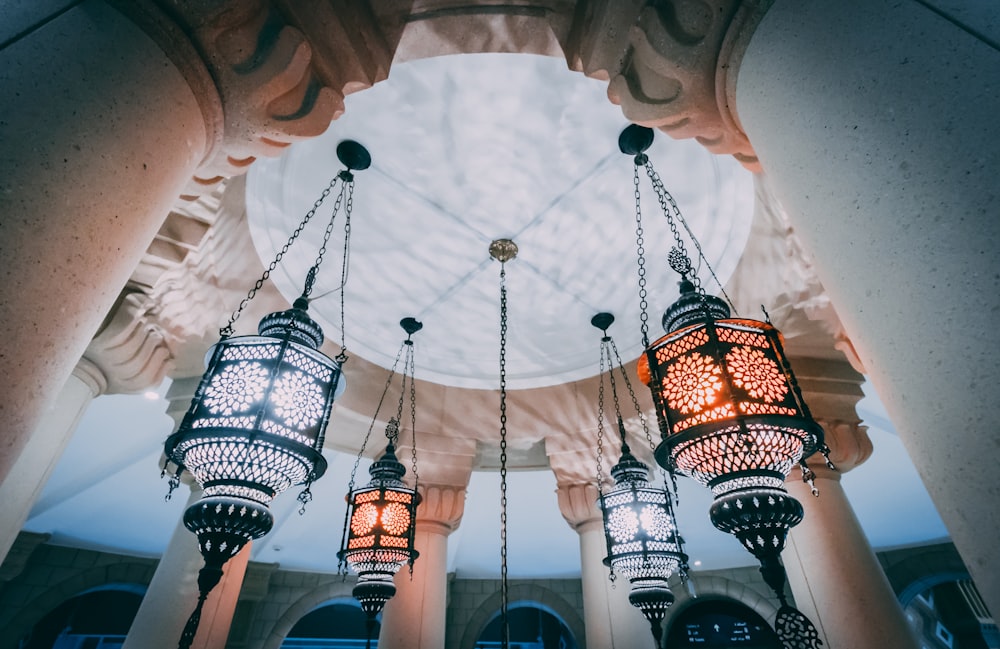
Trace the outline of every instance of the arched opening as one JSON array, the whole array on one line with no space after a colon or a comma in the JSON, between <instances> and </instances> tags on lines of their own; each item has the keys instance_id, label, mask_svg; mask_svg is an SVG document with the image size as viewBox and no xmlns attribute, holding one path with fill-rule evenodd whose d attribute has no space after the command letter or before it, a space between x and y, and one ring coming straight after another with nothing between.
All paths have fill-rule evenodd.
<instances>
[{"instance_id":1,"label":"arched opening","mask_svg":"<svg viewBox=\"0 0 1000 649\"><path fill-rule=\"evenodd\" d=\"M141 602L145 589L138 585L122 584L105 586L83 592L65 601L43 617L19 644L20 649L119 649L123 643Z\"/></svg>"},{"instance_id":2,"label":"arched opening","mask_svg":"<svg viewBox=\"0 0 1000 649\"><path fill-rule=\"evenodd\" d=\"M576 649L578 645L570 629L560 616L547 607L536 602L524 601L511 604L508 612L509 640L509 649ZM494 649L501 646L501 620L499 610L482 629L473 649Z\"/></svg>"},{"instance_id":3,"label":"arched opening","mask_svg":"<svg viewBox=\"0 0 1000 649\"><path fill-rule=\"evenodd\" d=\"M291 629L281 645L281 649L354 649L367 647L366 616L354 599L338 599L315 608L300 619ZM381 624L377 622L372 632L371 648L375 649Z\"/></svg>"},{"instance_id":4,"label":"arched opening","mask_svg":"<svg viewBox=\"0 0 1000 649\"><path fill-rule=\"evenodd\" d=\"M710 599L696 602L683 609L671 622L668 631L666 646L676 649L687 647L697 647L701 649L732 647L740 647L744 649L781 649L782 645L776 633L760 615L742 603L727 599Z\"/></svg>"}]
</instances>

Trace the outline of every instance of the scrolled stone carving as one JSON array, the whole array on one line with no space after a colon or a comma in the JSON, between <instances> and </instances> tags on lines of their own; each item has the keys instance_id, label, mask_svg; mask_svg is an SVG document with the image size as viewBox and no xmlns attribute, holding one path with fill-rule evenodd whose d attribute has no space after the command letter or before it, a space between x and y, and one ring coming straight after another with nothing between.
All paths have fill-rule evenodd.
<instances>
[{"instance_id":1,"label":"scrolled stone carving","mask_svg":"<svg viewBox=\"0 0 1000 649\"><path fill-rule=\"evenodd\" d=\"M313 48L302 31L288 24L275 6L266 0L206 3L193 0L173 2L174 15L179 15L200 50L215 81L223 105L223 130L221 139L200 167L183 195L193 197L213 187L227 177L242 174L258 156L278 156L291 142L321 134L343 110L343 93L320 81L313 59Z\"/></svg>"},{"instance_id":2,"label":"scrolled stone carving","mask_svg":"<svg viewBox=\"0 0 1000 649\"><path fill-rule=\"evenodd\" d=\"M444 534L449 534L457 528L463 515L466 493L466 488L450 485L421 484L419 489L422 499L417 511L416 524L418 529L433 528Z\"/></svg>"},{"instance_id":3,"label":"scrolled stone carving","mask_svg":"<svg viewBox=\"0 0 1000 649\"><path fill-rule=\"evenodd\" d=\"M727 97L727 86L737 64L738 47L761 14L760 3L735 0L660 0L646 5L629 31L627 48L622 69L611 77L608 92L610 99L621 106L626 117L635 123L657 128L676 138L693 138L714 153L732 155L751 171L760 171L759 162L746 136L738 126L729 109Z\"/></svg>"},{"instance_id":4,"label":"scrolled stone carving","mask_svg":"<svg viewBox=\"0 0 1000 649\"><path fill-rule=\"evenodd\" d=\"M367 4L333 6L329 3L306 3L278 0L110 0L138 24L162 47L185 77L203 110L210 141L204 160L180 196L188 201L213 189L224 179L245 173L257 157L279 155L290 143L319 135L344 111L344 94L370 86L385 77L393 54Z\"/></svg>"},{"instance_id":5,"label":"scrolled stone carving","mask_svg":"<svg viewBox=\"0 0 1000 649\"><path fill-rule=\"evenodd\" d=\"M557 489L557 498L560 511L567 522L573 529L579 531L584 525L595 523L603 524L602 514L597 504L598 494L596 484L590 483L579 483L575 484L560 484Z\"/></svg>"},{"instance_id":6,"label":"scrolled stone carving","mask_svg":"<svg viewBox=\"0 0 1000 649\"><path fill-rule=\"evenodd\" d=\"M864 463L871 455L873 451L873 445L867 434L867 428L857 420L818 419L824 431L826 444L831 448L830 458L837 468L837 472L844 473ZM818 472L826 470L825 463L821 456L813 456L808 462L811 468Z\"/></svg>"},{"instance_id":7,"label":"scrolled stone carving","mask_svg":"<svg viewBox=\"0 0 1000 649\"><path fill-rule=\"evenodd\" d=\"M131 292L124 295L108 319L88 346L83 359L95 364L107 381L104 392L109 394L120 393L133 393L158 385L171 367L173 356L160 327L147 313L149 297L141 292Z\"/></svg>"}]
</instances>

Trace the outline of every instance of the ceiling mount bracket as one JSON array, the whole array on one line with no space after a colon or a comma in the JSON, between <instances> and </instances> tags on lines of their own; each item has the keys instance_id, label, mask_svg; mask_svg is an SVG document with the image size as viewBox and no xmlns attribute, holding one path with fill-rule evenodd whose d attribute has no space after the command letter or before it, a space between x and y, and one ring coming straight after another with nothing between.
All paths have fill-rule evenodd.
<instances>
[{"instance_id":1,"label":"ceiling mount bracket","mask_svg":"<svg viewBox=\"0 0 1000 649\"><path fill-rule=\"evenodd\" d=\"M518 248L516 244L510 239L503 238L492 241L489 247L490 256L494 259L503 263L512 260L517 256Z\"/></svg>"}]
</instances>

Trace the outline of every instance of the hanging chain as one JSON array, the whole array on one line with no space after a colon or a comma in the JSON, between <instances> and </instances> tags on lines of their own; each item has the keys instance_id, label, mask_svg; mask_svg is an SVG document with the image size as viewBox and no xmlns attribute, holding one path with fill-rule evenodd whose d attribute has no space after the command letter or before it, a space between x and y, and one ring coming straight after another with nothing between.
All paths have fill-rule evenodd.
<instances>
[{"instance_id":1,"label":"hanging chain","mask_svg":"<svg viewBox=\"0 0 1000 649\"><path fill-rule=\"evenodd\" d=\"M641 196L639 188L639 167L637 163L634 167L634 186L636 234L638 280L640 304L640 312L642 343L644 348L649 346L648 304L647 297L644 239L644 230L642 225L641 202Z\"/></svg>"},{"instance_id":2,"label":"hanging chain","mask_svg":"<svg viewBox=\"0 0 1000 649\"><path fill-rule=\"evenodd\" d=\"M414 477L414 490L417 490L419 486L419 476L417 466L416 413L415 368L415 363L414 346L412 340L408 339L403 344L407 346L406 359L404 363L404 381L403 388L405 389L408 376L409 389L410 423L412 440L411 453L411 464ZM402 412L400 408L400 419L402 416Z\"/></svg>"},{"instance_id":3,"label":"hanging chain","mask_svg":"<svg viewBox=\"0 0 1000 649\"><path fill-rule=\"evenodd\" d=\"M662 211L668 222L678 253L686 259L686 265L688 269L687 277L695 287L700 294L704 295L705 291L697 274L693 272L691 260L677 226L678 221L687 233L697 252L699 258L705 265L734 314L738 314L736 308L706 257L698 240L693 233L682 214L674 198L666 188L648 158L644 162L645 171L650 180Z\"/></svg>"},{"instance_id":4,"label":"hanging chain","mask_svg":"<svg viewBox=\"0 0 1000 649\"><path fill-rule=\"evenodd\" d=\"M396 369L403 353L404 347L405 346L401 345L388 376L371 421L357 456L351 472L348 492L353 491L356 483L356 474L367 445L373 431L373 429L390 387L396 373Z\"/></svg>"},{"instance_id":5,"label":"hanging chain","mask_svg":"<svg viewBox=\"0 0 1000 649\"><path fill-rule=\"evenodd\" d=\"M501 649L509 649L508 592L508 555L507 522L507 415L506 388L506 349L508 328L507 317L507 296L505 263L501 261L500 282L500 481L501 503Z\"/></svg>"},{"instance_id":6,"label":"hanging chain","mask_svg":"<svg viewBox=\"0 0 1000 649\"><path fill-rule=\"evenodd\" d=\"M316 212L342 176L337 175L330 182L293 232L264 272L240 303L237 308L231 315L227 324L220 329L220 337L225 338L231 336L234 332L233 326L242 314L244 309L262 287L293 244L314 216Z\"/></svg>"},{"instance_id":7,"label":"hanging chain","mask_svg":"<svg viewBox=\"0 0 1000 649\"><path fill-rule=\"evenodd\" d=\"M331 217L327 224L322 238L322 242L313 265L310 270L306 280L303 292L301 296L307 298L311 295L314 285L317 272L324 259L326 252L328 243L333 231L337 216L344 201L345 194L349 191L353 191L353 183L344 177L344 171L338 177L344 180L344 182L333 206Z\"/></svg>"},{"instance_id":8,"label":"hanging chain","mask_svg":"<svg viewBox=\"0 0 1000 649\"><path fill-rule=\"evenodd\" d=\"M348 277L350 250L351 216L353 208L353 191L354 187L353 182L350 182L347 196L345 214L344 237L344 243L342 255L342 262L340 292L340 313L341 351L335 358L340 364L347 360L345 317L345 289Z\"/></svg>"},{"instance_id":9,"label":"hanging chain","mask_svg":"<svg viewBox=\"0 0 1000 649\"><path fill-rule=\"evenodd\" d=\"M604 426L605 410L604 404L605 390L604 376L605 368L605 358L607 335L602 340L601 345L599 390L598 397L597 458L597 486L599 497L603 498L603 445L605 430Z\"/></svg>"}]
</instances>

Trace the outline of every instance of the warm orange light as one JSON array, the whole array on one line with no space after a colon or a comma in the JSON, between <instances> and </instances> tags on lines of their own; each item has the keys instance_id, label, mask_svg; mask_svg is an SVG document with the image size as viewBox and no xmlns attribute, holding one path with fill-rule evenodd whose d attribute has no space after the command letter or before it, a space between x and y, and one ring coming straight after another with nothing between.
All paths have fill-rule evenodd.
<instances>
[{"instance_id":1,"label":"warm orange light","mask_svg":"<svg viewBox=\"0 0 1000 649\"><path fill-rule=\"evenodd\" d=\"M678 470L706 484L715 478L735 472L759 470L788 474L800 458L814 450L821 433L792 387L781 349L780 335L771 324L752 320L728 319L701 320L672 332L653 343L638 361L638 377L651 388L665 442L657 457L663 461L669 459Z\"/></svg>"},{"instance_id":2,"label":"warm orange light","mask_svg":"<svg viewBox=\"0 0 1000 649\"><path fill-rule=\"evenodd\" d=\"M373 531L378 519L379 514L376 505L369 503L364 503L356 507L351 519L351 530L354 535L361 536L369 534Z\"/></svg>"},{"instance_id":3,"label":"warm orange light","mask_svg":"<svg viewBox=\"0 0 1000 649\"><path fill-rule=\"evenodd\" d=\"M401 536L405 534L410 524L411 517L407 508L403 505L397 502L390 502L385 505L381 515L381 524L386 533L395 536ZM393 492L387 492L387 496Z\"/></svg>"}]
</instances>

